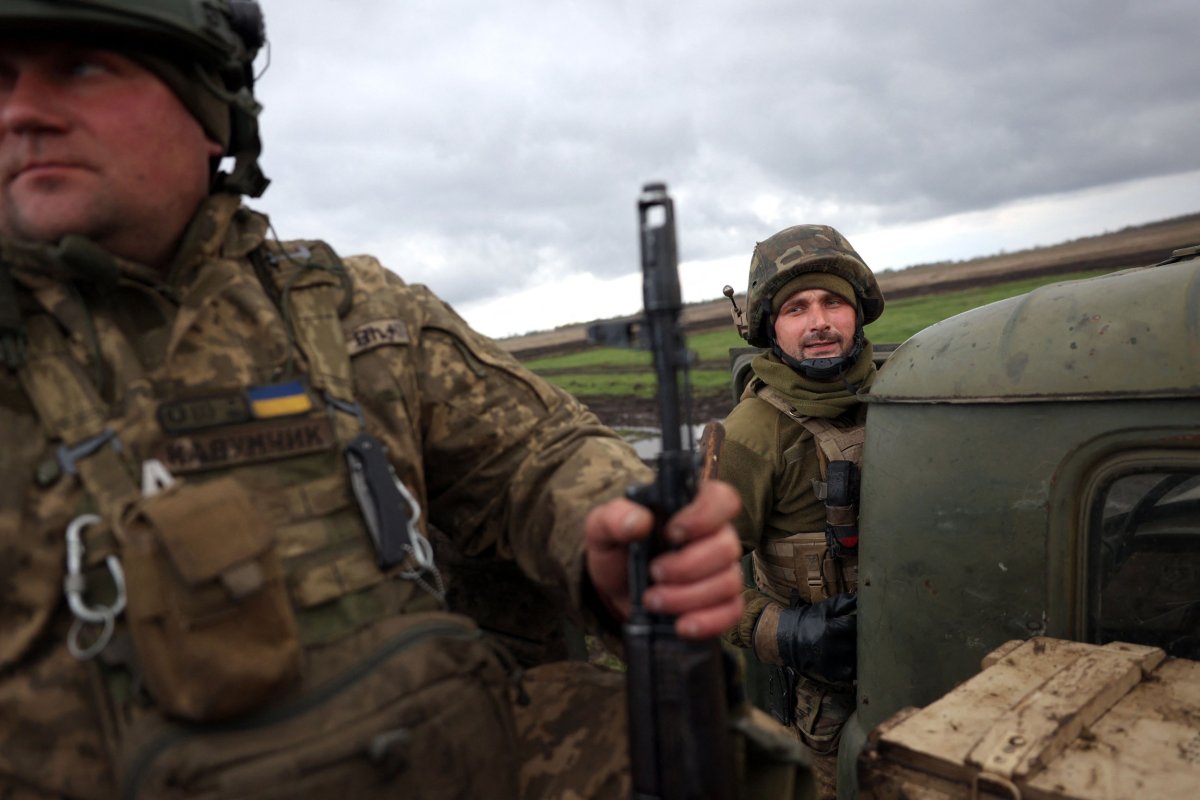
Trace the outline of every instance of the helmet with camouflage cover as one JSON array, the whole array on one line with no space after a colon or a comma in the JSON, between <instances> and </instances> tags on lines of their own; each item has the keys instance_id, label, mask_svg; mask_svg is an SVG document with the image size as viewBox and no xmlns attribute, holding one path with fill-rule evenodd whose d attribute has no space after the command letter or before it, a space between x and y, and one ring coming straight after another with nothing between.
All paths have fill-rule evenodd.
<instances>
[{"instance_id":1,"label":"helmet with camouflage cover","mask_svg":"<svg viewBox=\"0 0 1200 800\"><path fill-rule=\"evenodd\" d=\"M751 261L746 305L747 325L744 336L751 345L773 349L787 365L814 379L825 380L841 374L855 361L863 346L863 326L877 319L884 309L884 298L873 273L849 242L834 228L824 225L798 225L783 230L756 245ZM854 348L846 358L797 361L781 351L775 340L773 321L773 302L777 293L796 278L807 273L822 273L844 281L851 287L858 313Z\"/></svg>"},{"instance_id":2,"label":"helmet with camouflage cover","mask_svg":"<svg viewBox=\"0 0 1200 800\"><path fill-rule=\"evenodd\" d=\"M756 245L751 260L747 298L748 327L746 338L751 345L769 348L773 297L780 289L799 274L811 272L828 273L846 280L854 290L863 325L871 323L883 313L884 299L873 273L847 240L833 227L822 225L798 225L783 230Z\"/></svg>"},{"instance_id":3,"label":"helmet with camouflage cover","mask_svg":"<svg viewBox=\"0 0 1200 800\"><path fill-rule=\"evenodd\" d=\"M266 39L262 11L255 0L4 0L0 5L0 35L33 35L57 39L70 38L95 46L123 51L153 70L177 95L234 162L231 173L214 173L213 191L260 196L269 183L257 165L261 149L257 118L261 108L253 95L253 60Z\"/></svg>"}]
</instances>

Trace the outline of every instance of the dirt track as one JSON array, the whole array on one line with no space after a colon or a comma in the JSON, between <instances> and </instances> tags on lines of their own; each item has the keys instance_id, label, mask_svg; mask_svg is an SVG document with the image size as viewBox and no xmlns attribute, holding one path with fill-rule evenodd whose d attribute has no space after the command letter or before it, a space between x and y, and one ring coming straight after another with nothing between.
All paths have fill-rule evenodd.
<instances>
[{"instance_id":1,"label":"dirt track","mask_svg":"<svg viewBox=\"0 0 1200 800\"><path fill-rule=\"evenodd\" d=\"M629 397L579 397L604 423L611 428L657 428L659 424L658 409L655 400ZM703 396L694 398L693 419L694 424L702 424L711 420L722 420L732 409L732 401L727 391L719 395Z\"/></svg>"}]
</instances>

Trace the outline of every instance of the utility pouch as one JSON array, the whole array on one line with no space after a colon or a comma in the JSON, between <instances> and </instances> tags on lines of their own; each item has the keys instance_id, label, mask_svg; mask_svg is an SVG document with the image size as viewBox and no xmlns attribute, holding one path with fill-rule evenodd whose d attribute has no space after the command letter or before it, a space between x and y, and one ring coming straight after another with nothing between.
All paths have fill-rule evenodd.
<instances>
[{"instance_id":1,"label":"utility pouch","mask_svg":"<svg viewBox=\"0 0 1200 800\"><path fill-rule=\"evenodd\" d=\"M826 539L832 555L838 557L856 554L859 536L858 518L859 472L855 462L847 460L829 461L827 472L825 501L826 511Z\"/></svg>"},{"instance_id":2,"label":"utility pouch","mask_svg":"<svg viewBox=\"0 0 1200 800\"><path fill-rule=\"evenodd\" d=\"M327 798L516 798L516 736L508 695L511 679L503 660L468 618L434 611L395 617L331 644L307 650L304 679L286 695L255 712L222 722L197 724L166 719L152 712L134 720L117 753L122 797L170 800L323 800Z\"/></svg>"},{"instance_id":3,"label":"utility pouch","mask_svg":"<svg viewBox=\"0 0 1200 800\"><path fill-rule=\"evenodd\" d=\"M157 495L139 500L123 514L119 530L128 591L127 619L141 677L160 709L168 715L192 721L212 721L257 709L297 677L302 656L299 635L270 528L255 509L245 490L230 477L198 484L180 483Z\"/></svg>"}]
</instances>

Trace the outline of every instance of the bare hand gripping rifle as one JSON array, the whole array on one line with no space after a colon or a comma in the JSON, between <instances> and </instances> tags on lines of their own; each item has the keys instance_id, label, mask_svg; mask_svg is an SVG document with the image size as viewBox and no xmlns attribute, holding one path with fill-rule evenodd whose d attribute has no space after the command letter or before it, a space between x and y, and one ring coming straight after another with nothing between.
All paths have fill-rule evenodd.
<instances>
[{"instance_id":1,"label":"bare hand gripping rifle","mask_svg":"<svg viewBox=\"0 0 1200 800\"><path fill-rule=\"evenodd\" d=\"M730 686L727 661L718 640L682 640L674 632L675 617L649 613L641 598L650 581L648 566L653 557L669 548L662 531L668 519L691 500L695 493L695 460L688 423L688 447L683 447L681 428L690 421L684 406L689 356L679 324L681 302L673 205L664 184L646 184L638 202L645 316L638 322L593 326L588 333L592 342L629 346L636 341L652 351L657 380L662 437L656 483L631 488L627 495L653 512L656 524L650 538L631 546L629 571L632 612L624 630L626 654L633 797L637 800L723 800L737 797L734 744L729 728Z\"/></svg>"}]
</instances>

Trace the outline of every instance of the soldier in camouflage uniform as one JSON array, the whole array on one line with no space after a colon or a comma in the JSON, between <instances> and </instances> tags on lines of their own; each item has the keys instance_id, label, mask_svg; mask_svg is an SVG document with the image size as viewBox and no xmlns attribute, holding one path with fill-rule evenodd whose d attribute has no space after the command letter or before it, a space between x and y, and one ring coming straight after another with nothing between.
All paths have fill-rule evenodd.
<instances>
[{"instance_id":1,"label":"soldier in camouflage uniform","mask_svg":"<svg viewBox=\"0 0 1200 800\"><path fill-rule=\"evenodd\" d=\"M619 497L625 485L649 478L635 454L571 397L531 375L422 286L408 286L370 257L341 258L323 242L273 242L266 219L241 204L263 190L251 61L264 36L258 7L248 0L6 0L0 11L0 517L0 798L217 797L612 797L628 795L621 678L574 662L532 669L523 680L470 619L443 610L441 580L427 540L433 525L469 557L516 565L554 600L604 635L626 615L626 547L649 531L650 513ZM732 490L710 482L667 530L683 547L657 560L648 604L677 615L681 636L710 637L734 622L742 610Z\"/></svg>"},{"instance_id":2,"label":"soldier in camouflage uniform","mask_svg":"<svg viewBox=\"0 0 1200 800\"><path fill-rule=\"evenodd\" d=\"M750 344L769 349L752 362L754 377L728 420L717 474L738 489L744 507L734 521L745 548L751 552L756 586L746 590L747 609L729 637L735 644L750 649L769 669L769 703L775 716L790 727L810 751L821 797L835 798L836 757L841 728L854 707L856 611L857 470L862 451L865 408L857 398L875 376L871 345L864 337L863 326L879 317L884 301L872 273L844 237L828 226L804 225L788 228L756 245L751 262L745 321L738 325Z\"/></svg>"}]
</instances>

